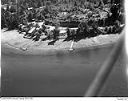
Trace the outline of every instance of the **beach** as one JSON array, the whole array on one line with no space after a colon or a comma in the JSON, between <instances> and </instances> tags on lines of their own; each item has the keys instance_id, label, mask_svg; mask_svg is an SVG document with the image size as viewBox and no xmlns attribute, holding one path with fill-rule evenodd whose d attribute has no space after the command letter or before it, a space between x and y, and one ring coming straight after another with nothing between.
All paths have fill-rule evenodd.
<instances>
[{"instance_id":1,"label":"beach","mask_svg":"<svg viewBox=\"0 0 128 101\"><path fill-rule=\"evenodd\" d=\"M1 45L4 50L7 49L6 51L8 51L8 49L14 53L28 54L35 55L43 54L46 55L50 54L54 54L58 51L61 52L59 51L67 52L71 50L76 50L84 48L85 49L89 49L103 47L116 43L119 37L119 34L100 35L95 37L88 38L82 39L76 42L72 41L74 40L64 41L65 39L62 38L58 40L54 43L52 43L52 40L48 40L42 41L41 39L38 41L34 41L31 39L23 38L23 34L18 34L20 33L16 30L7 31L4 29L2 30L1 31Z\"/></svg>"}]
</instances>

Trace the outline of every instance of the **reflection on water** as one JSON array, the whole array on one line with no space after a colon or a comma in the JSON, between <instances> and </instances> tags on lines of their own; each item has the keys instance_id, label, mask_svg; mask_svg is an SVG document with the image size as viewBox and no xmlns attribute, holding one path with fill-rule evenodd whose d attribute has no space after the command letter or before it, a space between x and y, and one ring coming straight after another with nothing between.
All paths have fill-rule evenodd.
<instances>
[{"instance_id":1,"label":"reflection on water","mask_svg":"<svg viewBox=\"0 0 128 101\"><path fill-rule=\"evenodd\" d=\"M60 53L55 54L57 55L47 56L27 56L11 54L6 54L2 51L2 95L5 96L83 96L85 92L94 78L96 74L103 62L106 58L110 52L112 48L112 46L110 47L106 47L101 49L87 50L83 50L70 52L66 54ZM128 96L128 89L126 85L126 80L124 74L124 61L123 56L122 54L116 63L115 66L99 96Z\"/></svg>"}]
</instances>

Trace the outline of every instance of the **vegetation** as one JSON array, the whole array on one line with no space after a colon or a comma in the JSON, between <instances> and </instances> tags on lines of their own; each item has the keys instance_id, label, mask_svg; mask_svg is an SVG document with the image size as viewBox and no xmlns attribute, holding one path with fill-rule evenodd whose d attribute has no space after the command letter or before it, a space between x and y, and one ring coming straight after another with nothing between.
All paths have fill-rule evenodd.
<instances>
[{"instance_id":1,"label":"vegetation","mask_svg":"<svg viewBox=\"0 0 128 101\"><path fill-rule=\"evenodd\" d=\"M11 22L14 20L18 20L19 21L14 21L16 24L17 22L16 27L19 23L23 23L23 19L31 23L32 19L37 20L43 20L45 19L48 23L48 21L53 23L53 25L57 18L58 19L60 20L60 24L62 21L62 23L66 21L70 22L71 21L76 21L76 22L86 18L87 19L93 16L98 16L100 17L100 12L101 14L103 9L103 5L104 3L107 9L108 7L108 11L109 13L109 9L110 1L114 1L112 0L103 0L103 4L102 4L101 0L78 0L80 1L72 0L2 0L2 24L5 23L6 23L6 24L2 26L2 28L5 26L9 26ZM9 19L8 16L9 15L13 16L13 17ZM10 22L7 25L7 23L8 20L13 20ZM8 8L6 9L8 10L4 10L4 8ZM116 0L116 2L118 1L119 3L119 0ZM9 8L7 7L11 6L11 8ZM7 21L3 21L6 20L7 18ZM100 19L102 19L101 18L97 18ZM6 4L8 5L5 5ZM9 12L6 12L7 11Z\"/></svg>"},{"instance_id":2,"label":"vegetation","mask_svg":"<svg viewBox=\"0 0 128 101\"><path fill-rule=\"evenodd\" d=\"M41 22L45 21L45 24L48 25L60 26L69 27L78 27L79 34L80 33L88 33L89 28L91 28L96 31L93 33L105 33L102 31L96 29L99 27L101 27L113 25L118 26L122 23L124 23L123 18L124 17L123 14L124 13L122 3L121 4L120 0L78 0L80 1L72 0L2 0L2 5L1 14L2 18L1 20L2 24L2 28L7 28L10 30L15 29L21 27L21 25L26 26L24 29L27 34L33 25L34 28L35 24L34 26L31 22L35 21L36 22ZM52 31L55 32L59 32L57 31ZM41 33L40 31L37 33ZM108 30L110 29L105 28ZM43 30L45 29L40 29ZM116 2L116 6L115 4Z\"/></svg>"}]
</instances>

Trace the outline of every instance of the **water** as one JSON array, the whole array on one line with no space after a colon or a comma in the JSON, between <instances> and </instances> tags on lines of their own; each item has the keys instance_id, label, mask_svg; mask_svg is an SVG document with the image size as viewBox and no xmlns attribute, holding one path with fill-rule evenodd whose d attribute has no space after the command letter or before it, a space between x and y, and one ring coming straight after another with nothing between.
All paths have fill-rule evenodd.
<instances>
[{"instance_id":1,"label":"water","mask_svg":"<svg viewBox=\"0 0 128 101\"><path fill-rule=\"evenodd\" d=\"M100 48L99 49L83 50L78 51L70 52L66 54L60 53L55 54L57 55L45 56L32 56L13 54L6 54L4 49L2 49L2 96L82 96L84 95L95 76L100 67L112 49L112 45L108 47ZM124 57L123 52L122 53L119 58L115 65L113 70L110 75L108 79L100 93L99 96L128 96L128 89L125 70L126 70Z\"/></svg>"}]
</instances>

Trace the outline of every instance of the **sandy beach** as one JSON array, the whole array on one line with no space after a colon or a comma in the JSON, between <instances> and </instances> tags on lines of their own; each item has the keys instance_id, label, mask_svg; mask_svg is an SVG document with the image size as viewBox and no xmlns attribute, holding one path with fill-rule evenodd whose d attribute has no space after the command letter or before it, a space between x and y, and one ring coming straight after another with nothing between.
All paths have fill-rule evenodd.
<instances>
[{"instance_id":1,"label":"sandy beach","mask_svg":"<svg viewBox=\"0 0 128 101\"><path fill-rule=\"evenodd\" d=\"M41 39L38 41L34 41L31 39L29 39L23 38L23 34L18 34L20 33L16 30L7 31L5 29L1 30L1 38L2 48L6 50L6 51L10 51L14 53L28 54L46 54L53 54L58 51L68 52L68 50L70 50L83 49L81 48L87 49L100 47L104 47L105 46L114 44L118 40L119 36L119 34L100 35L95 37L90 38L82 39L76 42L72 41L73 40L67 41L63 41L66 39L61 39L57 40L53 45L52 40L50 40L42 41ZM49 44L50 43L52 44Z\"/></svg>"}]
</instances>

